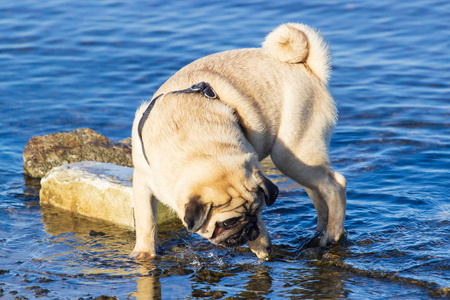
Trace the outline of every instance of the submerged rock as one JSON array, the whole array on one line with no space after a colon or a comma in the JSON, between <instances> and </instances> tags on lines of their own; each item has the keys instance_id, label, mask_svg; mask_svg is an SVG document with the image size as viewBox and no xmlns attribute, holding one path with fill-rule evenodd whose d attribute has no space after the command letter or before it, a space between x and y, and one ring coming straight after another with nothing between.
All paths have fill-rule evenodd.
<instances>
[{"instance_id":1,"label":"submerged rock","mask_svg":"<svg viewBox=\"0 0 450 300\"><path fill-rule=\"evenodd\" d=\"M23 152L24 168L24 173L32 177L41 178L45 176L52 168L66 164L84 161L95 161L108 163L112 163L123 166L132 166L131 149L131 138L120 142L115 142L92 130L87 128L82 128L68 133L58 133L42 136L36 136L30 139L26 145Z\"/></svg>"},{"instance_id":2,"label":"submerged rock","mask_svg":"<svg viewBox=\"0 0 450 300\"><path fill-rule=\"evenodd\" d=\"M135 228L132 193L132 181L133 169L129 167L119 166L114 164L86 161L61 166L54 168L41 180L40 201L41 205L50 205L86 216L95 218L111 222L131 228ZM175 213L165 206L160 204L158 208L157 222L162 223L170 220L177 219Z\"/></svg>"}]
</instances>

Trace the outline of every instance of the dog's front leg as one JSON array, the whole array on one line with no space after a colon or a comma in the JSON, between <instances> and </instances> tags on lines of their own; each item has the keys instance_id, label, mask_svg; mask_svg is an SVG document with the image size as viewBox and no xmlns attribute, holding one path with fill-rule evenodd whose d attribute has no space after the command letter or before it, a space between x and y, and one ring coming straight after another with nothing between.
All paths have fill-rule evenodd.
<instances>
[{"instance_id":1,"label":"dog's front leg","mask_svg":"<svg viewBox=\"0 0 450 300\"><path fill-rule=\"evenodd\" d=\"M157 227L156 221L158 201L153 195L150 189L146 186L144 181L145 175L141 174L135 169L133 176L133 187L134 209L135 218L136 238L136 244L134 249L130 256L135 259L148 259L156 257L156 249Z\"/></svg>"},{"instance_id":2,"label":"dog's front leg","mask_svg":"<svg viewBox=\"0 0 450 300\"><path fill-rule=\"evenodd\" d=\"M269 260L271 252L271 240L268 232L266 228L265 223L260 219L260 215L259 218L257 225L259 229L259 233L258 237L254 240L252 241L248 241L248 244L251 251L256 254L257 258L261 260Z\"/></svg>"}]
</instances>

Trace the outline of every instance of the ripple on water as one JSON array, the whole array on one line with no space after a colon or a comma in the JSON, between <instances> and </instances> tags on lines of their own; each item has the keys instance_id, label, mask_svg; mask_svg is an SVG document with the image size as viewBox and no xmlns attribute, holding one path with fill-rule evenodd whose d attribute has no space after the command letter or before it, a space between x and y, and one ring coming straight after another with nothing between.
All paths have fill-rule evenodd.
<instances>
[{"instance_id":1,"label":"ripple on water","mask_svg":"<svg viewBox=\"0 0 450 300\"><path fill-rule=\"evenodd\" d=\"M0 279L4 296L69 298L115 295L119 297L166 298L328 298L372 299L389 298L422 299L448 296L449 278L450 213L448 190L450 162L450 125L448 60L448 17L450 2L441 0L396 2L384 0L362 4L357 2L298 3L286 0L274 1L201 3L197 1L130 2L107 0L93 2L64 0L48 1L27 0L22 2L0 1L0 96ZM159 85L185 64L210 53L243 47L258 47L267 32L285 21L304 22L320 29L330 43L333 58L331 88L340 112L338 125L331 144L331 157L334 168L345 176L348 182L347 239L339 246L321 252L316 245L314 207L304 191L295 183L277 171L269 160L262 163L266 172L280 188L280 196L274 206L266 208L264 217L274 242L274 259L269 262L258 262L248 248L233 250L219 248L196 236L188 234L179 223L160 226L159 258L152 262L138 263L130 261L127 256L134 244L134 233L117 227L43 207L38 206L38 183L23 179L22 149L31 136L89 127L114 140L129 137L135 110L143 100L149 100Z\"/></svg>"}]
</instances>

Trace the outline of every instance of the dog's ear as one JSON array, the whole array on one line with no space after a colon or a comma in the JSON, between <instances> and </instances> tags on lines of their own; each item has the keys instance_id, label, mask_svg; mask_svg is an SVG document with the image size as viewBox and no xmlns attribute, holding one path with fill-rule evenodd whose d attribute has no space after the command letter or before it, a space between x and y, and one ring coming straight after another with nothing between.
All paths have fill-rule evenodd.
<instances>
[{"instance_id":1,"label":"dog's ear","mask_svg":"<svg viewBox=\"0 0 450 300\"><path fill-rule=\"evenodd\" d=\"M200 200L200 196L192 196L186 206L184 220L187 226L188 232L196 232L202 227L204 223L208 218L211 207L211 205L203 204Z\"/></svg>"},{"instance_id":2,"label":"dog's ear","mask_svg":"<svg viewBox=\"0 0 450 300\"><path fill-rule=\"evenodd\" d=\"M261 175L263 182L263 188L265 196L265 202L267 206L271 206L275 201L278 195L279 191L278 187L267 178L265 176Z\"/></svg>"}]
</instances>

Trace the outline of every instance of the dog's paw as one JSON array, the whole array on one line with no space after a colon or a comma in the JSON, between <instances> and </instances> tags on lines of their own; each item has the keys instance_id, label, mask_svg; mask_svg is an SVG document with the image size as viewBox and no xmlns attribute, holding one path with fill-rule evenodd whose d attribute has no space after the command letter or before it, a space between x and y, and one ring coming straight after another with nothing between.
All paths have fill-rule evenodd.
<instances>
[{"instance_id":1,"label":"dog's paw","mask_svg":"<svg viewBox=\"0 0 450 300\"><path fill-rule=\"evenodd\" d=\"M155 259L157 256L157 254L149 252L141 251L134 251L128 256L132 259L137 261L141 261L145 260L146 261Z\"/></svg>"},{"instance_id":2,"label":"dog's paw","mask_svg":"<svg viewBox=\"0 0 450 300\"><path fill-rule=\"evenodd\" d=\"M340 243L345 237L346 236L345 232L341 232L332 234L328 234L328 232L324 232L326 233L320 238L320 241L319 246L323 248Z\"/></svg>"},{"instance_id":3,"label":"dog's paw","mask_svg":"<svg viewBox=\"0 0 450 300\"><path fill-rule=\"evenodd\" d=\"M256 255L259 260L264 261L269 261L271 258L270 253L271 255L271 251L254 251L252 250L255 255Z\"/></svg>"},{"instance_id":4,"label":"dog's paw","mask_svg":"<svg viewBox=\"0 0 450 300\"><path fill-rule=\"evenodd\" d=\"M269 261L271 258L271 248L267 249L260 249L262 248L257 249L250 247L250 250L256 255L259 260L264 261Z\"/></svg>"},{"instance_id":5,"label":"dog's paw","mask_svg":"<svg viewBox=\"0 0 450 300\"><path fill-rule=\"evenodd\" d=\"M257 239L256 241L249 241L248 244L251 251L256 255L259 260L267 261L270 260L270 256L272 251L272 248L270 240L262 240L262 241Z\"/></svg>"}]
</instances>

